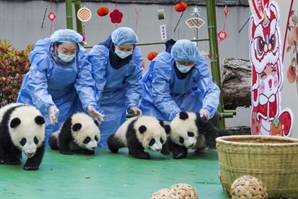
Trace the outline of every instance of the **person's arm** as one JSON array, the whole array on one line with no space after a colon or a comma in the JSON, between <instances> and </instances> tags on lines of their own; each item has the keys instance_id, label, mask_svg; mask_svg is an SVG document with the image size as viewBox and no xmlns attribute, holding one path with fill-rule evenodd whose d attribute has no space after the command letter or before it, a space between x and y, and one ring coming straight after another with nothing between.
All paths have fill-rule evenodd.
<instances>
[{"instance_id":1,"label":"person's arm","mask_svg":"<svg viewBox=\"0 0 298 199\"><path fill-rule=\"evenodd\" d=\"M95 97L95 82L93 78L92 79L91 69L91 65L87 58L87 55L85 50L83 47L79 46L78 57L79 61L77 62L78 64L77 69L78 67L78 72L76 80L74 86L82 104L84 110L86 111L88 106L91 105L95 107L97 107L97 105Z\"/></svg>"},{"instance_id":2,"label":"person's arm","mask_svg":"<svg viewBox=\"0 0 298 199\"><path fill-rule=\"evenodd\" d=\"M47 80L47 75L48 71L51 66L52 62L48 56L40 53L41 54L34 55L34 58L29 61L31 61L31 65L30 70L28 76L27 87L29 91L33 103L42 113L43 114L47 114L48 110L48 107L55 105L52 99L52 97L48 92L47 87L48 89Z\"/></svg>"},{"instance_id":3,"label":"person's arm","mask_svg":"<svg viewBox=\"0 0 298 199\"><path fill-rule=\"evenodd\" d=\"M106 70L108 63L109 50L104 46L102 45L95 45L91 50L88 55L88 60L91 64L91 70L92 76L95 81L95 85L96 93L95 92L96 98L96 102L100 113L104 114L104 111L101 109L100 104L102 96L106 82L105 76L106 74Z\"/></svg>"},{"instance_id":4,"label":"person's arm","mask_svg":"<svg viewBox=\"0 0 298 199\"><path fill-rule=\"evenodd\" d=\"M138 107L139 105L139 101L143 90L142 83L142 56L141 51L137 46L134 50L133 54L132 59L129 64L129 67L132 67L133 69L130 75L125 79L124 86L126 90L125 96L126 96L125 100L125 104L128 110L131 107Z\"/></svg>"},{"instance_id":5,"label":"person's arm","mask_svg":"<svg viewBox=\"0 0 298 199\"><path fill-rule=\"evenodd\" d=\"M170 57L166 55L166 57L160 56L156 59L153 72L152 89L152 96L154 105L164 114L166 118L170 121L181 111L174 100L172 98L170 92L170 86L172 71L172 65L171 67L172 62Z\"/></svg>"},{"instance_id":6,"label":"person's arm","mask_svg":"<svg viewBox=\"0 0 298 199\"><path fill-rule=\"evenodd\" d=\"M203 56L200 55L196 63L197 65L198 63L198 70L200 75L199 78L198 87L202 92L204 96L202 105L202 109L204 109L208 111L210 115L209 114L209 118L212 118L217 110L219 103L220 94L220 90L218 86L213 82L212 77L210 73L208 65L206 61Z\"/></svg>"}]
</instances>

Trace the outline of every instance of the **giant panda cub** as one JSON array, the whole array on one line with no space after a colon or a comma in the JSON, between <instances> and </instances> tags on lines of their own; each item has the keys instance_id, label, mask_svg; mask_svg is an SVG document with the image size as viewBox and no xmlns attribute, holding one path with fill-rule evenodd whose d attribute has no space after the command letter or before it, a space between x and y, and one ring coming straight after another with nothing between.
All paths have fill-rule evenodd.
<instances>
[{"instance_id":1,"label":"giant panda cub","mask_svg":"<svg viewBox=\"0 0 298 199\"><path fill-rule=\"evenodd\" d=\"M68 154L70 155L81 150L84 150L84 154L91 155L95 153L94 151L97 147L98 142L100 138L99 124L88 115L82 112L78 112L70 116L62 125L58 131L54 133L50 136L49 143L50 147L54 150L58 150L62 154Z\"/></svg>"},{"instance_id":2,"label":"giant panda cub","mask_svg":"<svg viewBox=\"0 0 298 199\"><path fill-rule=\"evenodd\" d=\"M136 158L143 159L150 159L149 153L144 151L144 149L147 149L160 152L165 155L169 155L170 153L168 146L166 132L164 128L164 123L151 116L137 116L128 119L119 127L115 134L111 135L108 139L108 146L111 152L116 153L118 152L119 148L126 147L128 148L130 154Z\"/></svg>"},{"instance_id":3,"label":"giant panda cub","mask_svg":"<svg viewBox=\"0 0 298 199\"><path fill-rule=\"evenodd\" d=\"M215 139L220 136L230 135L228 131L219 129L214 126L211 122L205 119L200 117L199 113L189 112L180 112L170 123L170 124L166 126L167 131L170 135L169 144L170 149L173 155L173 158L178 159L186 157L189 149L193 149L199 151L203 150L207 147L214 148L216 144Z\"/></svg>"},{"instance_id":4,"label":"giant panda cub","mask_svg":"<svg viewBox=\"0 0 298 199\"><path fill-rule=\"evenodd\" d=\"M14 165L21 164L22 151L27 156L27 160L23 167L24 170L37 170L41 164L45 149L44 141L45 137L45 121L41 113L38 109L33 106L20 103L12 103L5 106L0 109L0 163L5 164L9 164Z\"/></svg>"}]
</instances>

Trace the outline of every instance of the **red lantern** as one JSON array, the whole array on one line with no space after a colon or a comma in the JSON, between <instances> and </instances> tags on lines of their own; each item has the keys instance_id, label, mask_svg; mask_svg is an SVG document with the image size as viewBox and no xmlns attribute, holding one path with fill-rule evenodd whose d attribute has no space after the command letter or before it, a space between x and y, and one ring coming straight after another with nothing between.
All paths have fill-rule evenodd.
<instances>
[{"instance_id":1,"label":"red lantern","mask_svg":"<svg viewBox=\"0 0 298 199\"><path fill-rule=\"evenodd\" d=\"M147 55L147 59L151 61L158 55L158 52L149 52Z\"/></svg>"},{"instance_id":2,"label":"red lantern","mask_svg":"<svg viewBox=\"0 0 298 199\"><path fill-rule=\"evenodd\" d=\"M188 6L186 2L181 1L177 3L176 2L175 9L177 12L182 12L186 10Z\"/></svg>"},{"instance_id":3,"label":"red lantern","mask_svg":"<svg viewBox=\"0 0 298 199\"><path fill-rule=\"evenodd\" d=\"M101 6L103 7L99 7L97 10L97 14L100 16L106 16L109 12L109 8L105 6Z\"/></svg>"}]
</instances>

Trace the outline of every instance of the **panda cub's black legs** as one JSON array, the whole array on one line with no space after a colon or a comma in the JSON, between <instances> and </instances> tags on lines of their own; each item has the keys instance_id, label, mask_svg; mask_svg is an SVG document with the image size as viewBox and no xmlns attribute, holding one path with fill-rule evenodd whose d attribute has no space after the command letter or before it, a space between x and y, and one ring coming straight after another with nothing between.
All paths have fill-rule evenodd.
<instances>
[{"instance_id":1,"label":"panda cub's black legs","mask_svg":"<svg viewBox=\"0 0 298 199\"><path fill-rule=\"evenodd\" d=\"M21 164L21 161L17 154L15 153L17 149L14 145L7 144L3 142L1 143L0 144L0 152L2 161L1 162L5 163L3 164L17 165Z\"/></svg>"},{"instance_id":2,"label":"panda cub's black legs","mask_svg":"<svg viewBox=\"0 0 298 199\"><path fill-rule=\"evenodd\" d=\"M37 170L39 169L39 165L41 164L45 150L45 146L44 143L38 148L37 149L33 157L27 159L26 163L24 165L23 169L26 170Z\"/></svg>"},{"instance_id":3,"label":"panda cub's black legs","mask_svg":"<svg viewBox=\"0 0 298 199\"><path fill-rule=\"evenodd\" d=\"M107 141L109 150L113 153L118 153L119 148L121 148L125 146L122 141L115 136L115 134L113 134L110 136L109 137Z\"/></svg>"},{"instance_id":4,"label":"panda cub's black legs","mask_svg":"<svg viewBox=\"0 0 298 199\"><path fill-rule=\"evenodd\" d=\"M128 135L131 134L129 135L131 136L127 136L127 145L129 152L129 154L133 155L135 158L142 159L150 159L150 157L149 153L144 151L144 147L142 145L138 140L134 131L133 129L132 131L128 132Z\"/></svg>"},{"instance_id":5,"label":"panda cub's black legs","mask_svg":"<svg viewBox=\"0 0 298 199\"><path fill-rule=\"evenodd\" d=\"M172 152L173 157L174 159L178 159L185 158L186 157L188 153L188 149L186 147L178 145L179 144L175 144L169 137L168 143L169 141L169 147Z\"/></svg>"},{"instance_id":6,"label":"panda cub's black legs","mask_svg":"<svg viewBox=\"0 0 298 199\"><path fill-rule=\"evenodd\" d=\"M70 128L71 130L70 124L66 123L68 124L63 124L62 129L58 136L59 136L58 143L59 141L59 151L61 154L72 155L73 153L70 148L69 143L73 140L71 132ZM68 118L67 121L69 120Z\"/></svg>"},{"instance_id":7,"label":"panda cub's black legs","mask_svg":"<svg viewBox=\"0 0 298 199\"><path fill-rule=\"evenodd\" d=\"M164 155L169 155L170 153L169 145L169 141L166 141L162 148L161 153Z\"/></svg>"},{"instance_id":8,"label":"panda cub's black legs","mask_svg":"<svg viewBox=\"0 0 298 199\"><path fill-rule=\"evenodd\" d=\"M135 158L142 159L150 159L150 157L149 153L144 151L144 148L128 147L129 151L129 154L134 156Z\"/></svg>"},{"instance_id":9,"label":"panda cub's black legs","mask_svg":"<svg viewBox=\"0 0 298 199\"><path fill-rule=\"evenodd\" d=\"M95 152L90 150L84 149L84 154L87 155L94 155L95 153Z\"/></svg>"}]
</instances>

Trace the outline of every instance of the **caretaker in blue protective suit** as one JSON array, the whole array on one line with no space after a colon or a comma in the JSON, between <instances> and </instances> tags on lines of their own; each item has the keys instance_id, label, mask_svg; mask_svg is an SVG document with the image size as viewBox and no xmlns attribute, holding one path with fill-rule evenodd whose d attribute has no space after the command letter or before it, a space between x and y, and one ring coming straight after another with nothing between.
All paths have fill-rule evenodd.
<instances>
[{"instance_id":1,"label":"caretaker in blue protective suit","mask_svg":"<svg viewBox=\"0 0 298 199\"><path fill-rule=\"evenodd\" d=\"M218 86L213 83L209 70L209 68L203 56L199 53L195 44L190 41L185 39L181 39L176 42L173 40L169 40L166 44L167 47L165 51L161 53L151 62L148 70L143 76L144 94L143 94L140 108L144 115L152 115L162 120L171 121L179 112L184 111L199 112L201 116L204 116L208 119L212 118L217 111L219 103L220 91Z\"/></svg>"},{"instance_id":2,"label":"caretaker in blue protective suit","mask_svg":"<svg viewBox=\"0 0 298 199\"><path fill-rule=\"evenodd\" d=\"M95 110L97 106L95 99L95 83L91 74L91 66L87 59L87 54L84 48L78 44L82 41L82 36L73 30L65 29L54 32L49 38L38 40L31 52L29 57L31 65L29 72L24 76L17 100L19 102L34 105L41 111L46 121L46 144L48 144L48 138L54 131L58 130L61 124L73 113L79 111L87 111L92 118L100 122L103 120L103 116Z\"/></svg>"},{"instance_id":3,"label":"caretaker in blue protective suit","mask_svg":"<svg viewBox=\"0 0 298 199\"><path fill-rule=\"evenodd\" d=\"M106 41L94 46L89 53L88 58L92 66L92 75L96 82L97 98L97 102L100 111L104 116L104 121L100 126L101 136L99 147L107 147L107 140L110 135L115 133L119 127L126 119L126 111L130 112L136 115L142 114L141 110L138 108L141 92L142 94L142 57L141 50L134 45L138 42L138 37L132 29L127 27L120 27L113 31Z\"/></svg>"}]
</instances>

